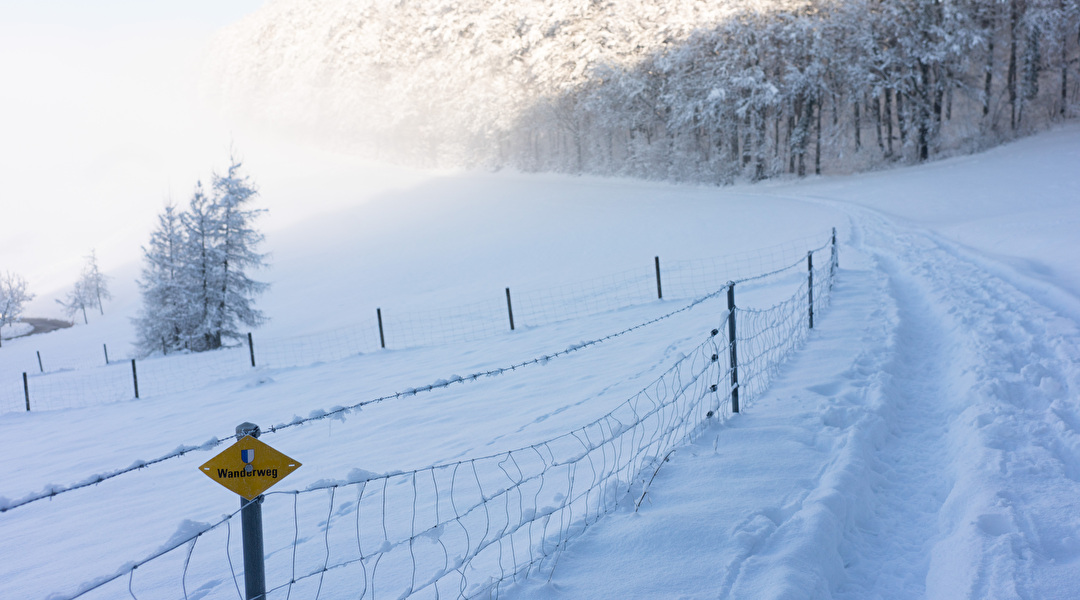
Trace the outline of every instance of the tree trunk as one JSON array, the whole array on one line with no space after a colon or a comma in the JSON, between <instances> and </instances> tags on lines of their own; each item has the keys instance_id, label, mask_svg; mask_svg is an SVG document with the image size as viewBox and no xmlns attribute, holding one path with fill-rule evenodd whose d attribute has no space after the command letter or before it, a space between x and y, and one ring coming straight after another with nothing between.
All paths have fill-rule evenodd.
<instances>
[{"instance_id":1,"label":"tree trunk","mask_svg":"<svg viewBox=\"0 0 1080 600\"><path fill-rule=\"evenodd\" d=\"M739 163L739 134L738 121L733 117L736 115L732 115L731 123L732 129L729 139L729 161L733 166L737 166Z\"/></svg>"},{"instance_id":2,"label":"tree trunk","mask_svg":"<svg viewBox=\"0 0 1080 600\"><path fill-rule=\"evenodd\" d=\"M1059 113L1060 118L1065 118L1067 113L1067 97L1068 75L1068 35L1063 28L1061 44L1061 94L1060 99L1061 103ZM1062 14L1066 14L1065 0L1059 0L1059 9Z\"/></svg>"},{"instance_id":3,"label":"tree trunk","mask_svg":"<svg viewBox=\"0 0 1080 600\"><path fill-rule=\"evenodd\" d=\"M822 107L820 103L817 103L816 133L815 134L815 175L821 175L821 145L822 123Z\"/></svg>"},{"instance_id":4,"label":"tree trunk","mask_svg":"<svg viewBox=\"0 0 1080 600\"><path fill-rule=\"evenodd\" d=\"M854 114L854 128L855 150L858 153L861 149L861 134L860 101L856 100L853 104Z\"/></svg>"},{"instance_id":5,"label":"tree trunk","mask_svg":"<svg viewBox=\"0 0 1080 600\"><path fill-rule=\"evenodd\" d=\"M795 173L795 157L796 153L795 146L795 127L796 119L798 115L798 111L796 106L796 111L788 117L788 145L788 173Z\"/></svg>"},{"instance_id":6,"label":"tree trunk","mask_svg":"<svg viewBox=\"0 0 1080 600\"><path fill-rule=\"evenodd\" d=\"M1018 13L1018 0L1011 0L1010 7L1010 40L1009 59L1007 75L1007 85L1008 97L1010 105L1010 126L1011 130L1017 129L1017 101L1018 97L1017 90L1017 28L1019 16Z\"/></svg>"},{"instance_id":7,"label":"tree trunk","mask_svg":"<svg viewBox=\"0 0 1080 600\"><path fill-rule=\"evenodd\" d=\"M953 96L954 88L953 81L954 83L955 78L950 68L947 73L948 79L945 85L945 121L951 121L952 115Z\"/></svg>"},{"instance_id":8,"label":"tree trunk","mask_svg":"<svg viewBox=\"0 0 1080 600\"><path fill-rule=\"evenodd\" d=\"M1067 111L1067 97L1068 73L1067 38L1062 42L1061 73L1061 93L1060 98L1061 102L1060 109L1060 117L1065 119Z\"/></svg>"},{"instance_id":9,"label":"tree trunk","mask_svg":"<svg viewBox=\"0 0 1080 600\"><path fill-rule=\"evenodd\" d=\"M944 107L945 87L951 79L948 74L948 69L945 70L946 76L942 78L942 69L940 65L933 69L933 105L931 135L931 141L935 141L938 137L942 127L942 120L944 116Z\"/></svg>"},{"instance_id":10,"label":"tree trunk","mask_svg":"<svg viewBox=\"0 0 1080 600\"><path fill-rule=\"evenodd\" d=\"M766 111L763 109L759 109L756 114L757 125L756 129L757 133L755 141L755 165L753 177L754 182L765 178L765 164L764 159L766 148L767 132Z\"/></svg>"},{"instance_id":11,"label":"tree trunk","mask_svg":"<svg viewBox=\"0 0 1080 600\"><path fill-rule=\"evenodd\" d=\"M752 160L751 147L752 149L751 138L753 130L751 120L751 111L747 110L744 118L743 127L742 161L742 167L744 168L748 166Z\"/></svg>"},{"instance_id":12,"label":"tree trunk","mask_svg":"<svg viewBox=\"0 0 1080 600\"><path fill-rule=\"evenodd\" d=\"M886 125L886 133L887 149L886 158L892 158L894 154L893 142L894 138L892 108L892 92L891 88L885 88L884 93L884 118Z\"/></svg>"},{"instance_id":13,"label":"tree trunk","mask_svg":"<svg viewBox=\"0 0 1080 600\"><path fill-rule=\"evenodd\" d=\"M780 130L781 116L782 116L779 112L774 119L774 157L778 157L780 152Z\"/></svg>"},{"instance_id":14,"label":"tree trunk","mask_svg":"<svg viewBox=\"0 0 1080 600\"><path fill-rule=\"evenodd\" d=\"M982 113L985 118L989 115L992 90L992 82L994 63L994 38L992 29L988 38L988 46L987 61L985 67Z\"/></svg>"},{"instance_id":15,"label":"tree trunk","mask_svg":"<svg viewBox=\"0 0 1080 600\"><path fill-rule=\"evenodd\" d=\"M919 65L920 79L920 85L917 91L918 106L916 108L917 155L920 162L928 159L928 150L932 117L928 106L930 82L930 69L928 65L920 61Z\"/></svg>"},{"instance_id":16,"label":"tree trunk","mask_svg":"<svg viewBox=\"0 0 1080 600\"><path fill-rule=\"evenodd\" d=\"M885 152L885 149L882 131L881 100L880 96L875 94L873 97L873 106L868 105L868 109L872 109L872 112L874 119L876 139L879 150L884 156Z\"/></svg>"},{"instance_id":17,"label":"tree trunk","mask_svg":"<svg viewBox=\"0 0 1080 600\"><path fill-rule=\"evenodd\" d=\"M898 91L894 96L896 108L897 121L901 145L901 153L906 145L909 122L906 111L908 110L907 103L904 99L906 95Z\"/></svg>"}]
</instances>

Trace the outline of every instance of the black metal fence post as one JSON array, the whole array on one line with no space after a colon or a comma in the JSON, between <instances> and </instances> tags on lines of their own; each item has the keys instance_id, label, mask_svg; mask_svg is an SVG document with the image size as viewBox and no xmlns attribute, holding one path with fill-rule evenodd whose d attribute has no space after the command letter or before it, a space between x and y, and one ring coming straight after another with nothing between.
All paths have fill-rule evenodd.
<instances>
[{"instance_id":1,"label":"black metal fence post","mask_svg":"<svg viewBox=\"0 0 1080 600\"><path fill-rule=\"evenodd\" d=\"M108 365L109 363L109 359L107 349L107 344L103 344L104 353L105 359L105 364Z\"/></svg>"},{"instance_id":2,"label":"black metal fence post","mask_svg":"<svg viewBox=\"0 0 1080 600\"><path fill-rule=\"evenodd\" d=\"M728 286L727 300L728 304L728 322L731 381L732 412L737 414L740 410L739 403L738 364L737 358L736 339L736 323L734 293L734 283L729 281Z\"/></svg>"},{"instance_id":3,"label":"black metal fence post","mask_svg":"<svg viewBox=\"0 0 1080 600\"><path fill-rule=\"evenodd\" d=\"M507 286L506 291L507 308L508 310L510 328L513 332L514 328L515 330L512 308L510 289Z\"/></svg>"},{"instance_id":4,"label":"black metal fence post","mask_svg":"<svg viewBox=\"0 0 1080 600\"><path fill-rule=\"evenodd\" d=\"M380 342L381 348L385 349L386 345L385 342L383 322L381 314L381 308L377 308L377 318L379 330Z\"/></svg>"},{"instance_id":5,"label":"black metal fence post","mask_svg":"<svg viewBox=\"0 0 1080 600\"><path fill-rule=\"evenodd\" d=\"M808 305L809 329L813 329L814 325L813 292L813 288L814 284L813 279L813 269L812 252L808 252L807 256L808 276Z\"/></svg>"},{"instance_id":6,"label":"black metal fence post","mask_svg":"<svg viewBox=\"0 0 1080 600\"><path fill-rule=\"evenodd\" d=\"M36 351L37 359L37 360L39 364L39 372L44 373L42 361L40 353L40 351Z\"/></svg>"},{"instance_id":7,"label":"black metal fence post","mask_svg":"<svg viewBox=\"0 0 1080 600\"><path fill-rule=\"evenodd\" d=\"M261 506L263 499L263 494L249 501L241 497L241 514L246 600L252 600L259 599L264 600L266 591L262 515ZM236 438L240 439L248 435L258 438L260 434L260 428L252 423L246 422L236 426Z\"/></svg>"},{"instance_id":8,"label":"black metal fence post","mask_svg":"<svg viewBox=\"0 0 1080 600\"><path fill-rule=\"evenodd\" d=\"M830 278L834 277L835 271L838 267L838 250L836 238L836 229L832 227L831 246L831 255Z\"/></svg>"},{"instance_id":9,"label":"black metal fence post","mask_svg":"<svg viewBox=\"0 0 1080 600\"><path fill-rule=\"evenodd\" d=\"M24 392L26 407L26 411L29 412L30 410L30 402L28 386L28 380L27 373L23 371L22 375L24 387Z\"/></svg>"},{"instance_id":10,"label":"black metal fence post","mask_svg":"<svg viewBox=\"0 0 1080 600\"><path fill-rule=\"evenodd\" d=\"M134 388L134 394L136 399L140 398L139 397L138 381L137 376L136 363L135 359L132 359L131 362L132 371Z\"/></svg>"},{"instance_id":11,"label":"black metal fence post","mask_svg":"<svg viewBox=\"0 0 1080 600\"><path fill-rule=\"evenodd\" d=\"M659 258L657 255L655 258L655 267L656 275L657 289L658 299L662 299L661 275Z\"/></svg>"},{"instance_id":12,"label":"black metal fence post","mask_svg":"<svg viewBox=\"0 0 1080 600\"><path fill-rule=\"evenodd\" d=\"M249 348L251 366L254 367L256 366L254 349L253 346L253 337L251 332L248 332L247 337Z\"/></svg>"}]
</instances>

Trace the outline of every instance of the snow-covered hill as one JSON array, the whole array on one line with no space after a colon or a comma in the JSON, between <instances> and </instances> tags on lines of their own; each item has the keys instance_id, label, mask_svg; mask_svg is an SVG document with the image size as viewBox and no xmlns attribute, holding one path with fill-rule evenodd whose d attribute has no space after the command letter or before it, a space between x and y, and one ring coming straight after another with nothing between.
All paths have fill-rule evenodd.
<instances>
[{"instance_id":1,"label":"snow-covered hill","mask_svg":"<svg viewBox=\"0 0 1080 600\"><path fill-rule=\"evenodd\" d=\"M894 3L781 0L683 2L666 0L389 2L381 0L276 0L221 34L209 56L205 91L212 104L231 114L289 131L294 136L378 158L426 166L461 165L643 177L660 180L722 182L770 178L787 173L840 173L970 151L1034 132L1077 114L1080 7L1073 3Z\"/></svg>"},{"instance_id":2,"label":"snow-covered hill","mask_svg":"<svg viewBox=\"0 0 1080 600\"><path fill-rule=\"evenodd\" d=\"M552 176L444 175L394 189L359 205L320 206L267 240L278 261L265 305L283 334L357 322L361 298L411 300L413 307L454 306L514 286L548 287L650 265L654 254L679 259L728 255L793 239L835 224L841 232L841 268L831 307L772 387L739 415L709 426L693 445L680 447L658 471L638 511L619 509L568 542L553 568L498 588L503 597L1015 598L1071 598L1080 593L1080 476L1080 305L1074 224L1080 222L1074 166L1080 153L1080 128L1067 127L974 156L882 173L722 189ZM5 544L0 552L0 579L12 597L61 596L185 538L235 509L237 500L197 471L216 450L196 449L246 420L268 425L549 353L644 321L676 301L667 300L464 343L372 352L308 367L258 368L186 391L79 409L0 415L4 456L0 494L8 502L190 447L184 456L0 514ZM321 420L266 436L266 441L305 464L276 489L297 491L450 461L470 460L564 435L610 411L663 373L723 316L722 304L706 304L688 313L571 355L477 382L370 406L341 420ZM340 490L273 495L266 502L271 582L277 586L342 556L319 554L358 535L358 508L373 508L355 483ZM205 598L236 596L231 576L199 581L193 575L223 562L228 532L223 527L199 540L185 569L185 549L115 580L92 597L154 598L181 588ZM46 355L84 339L104 330L86 326L5 343L4 354L39 349ZM333 572L295 585L291 597L353 598L358 579ZM336 181L359 188L369 175L349 165ZM303 196L264 188L267 203ZM386 563L376 581L392 581L396 567ZM228 546L235 566L239 559L235 528ZM292 559L294 539L305 551Z\"/></svg>"}]
</instances>

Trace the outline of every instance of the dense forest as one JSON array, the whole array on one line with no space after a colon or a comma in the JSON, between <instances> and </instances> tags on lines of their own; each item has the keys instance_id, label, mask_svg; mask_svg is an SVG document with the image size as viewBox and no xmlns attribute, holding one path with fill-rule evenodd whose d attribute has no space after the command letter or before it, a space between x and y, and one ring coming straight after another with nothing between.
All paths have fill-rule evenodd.
<instances>
[{"instance_id":1,"label":"dense forest","mask_svg":"<svg viewBox=\"0 0 1080 600\"><path fill-rule=\"evenodd\" d=\"M913 162L989 146L1075 116L1080 110L1080 0L749 0L707 3L666 0L517 0L432 3L415 0L277 0L225 33L217 42L208 92L225 106L259 106L252 115L372 156L427 166L468 165L724 183L793 174L857 171L893 162Z\"/></svg>"}]
</instances>

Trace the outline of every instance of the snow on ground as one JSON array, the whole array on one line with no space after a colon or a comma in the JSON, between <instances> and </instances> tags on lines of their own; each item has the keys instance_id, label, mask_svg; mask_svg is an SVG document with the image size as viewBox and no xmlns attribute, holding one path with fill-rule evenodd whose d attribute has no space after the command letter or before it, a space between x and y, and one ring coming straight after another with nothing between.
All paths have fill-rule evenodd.
<instances>
[{"instance_id":1,"label":"snow on ground","mask_svg":"<svg viewBox=\"0 0 1080 600\"><path fill-rule=\"evenodd\" d=\"M34 329L29 323L17 322L16 323L6 324L0 329L0 335L4 339L9 339L25 335L29 333Z\"/></svg>"},{"instance_id":2,"label":"snow on ground","mask_svg":"<svg viewBox=\"0 0 1080 600\"><path fill-rule=\"evenodd\" d=\"M523 583L517 597L840 598L1074 598L1080 590L1080 405L1080 339L1076 319L1075 227L1080 196L1075 169L1080 131L1072 126L983 154L901 171L774 186L786 197L802 197L848 211L851 226L832 309L777 385L754 409L681 451L659 473L652 497L637 514L617 515L598 526L568 551L550 581Z\"/></svg>"},{"instance_id":3,"label":"snow on ground","mask_svg":"<svg viewBox=\"0 0 1080 600\"><path fill-rule=\"evenodd\" d=\"M1072 598L1080 594L1080 358L1077 241L1066 225L1080 217L1075 170L1080 128L1069 126L979 155L879 173L729 189L672 186L628 181L521 175L442 175L359 205L327 210L278 230L267 242L275 253L274 290L262 303L276 318L266 336L313 332L360 320L376 306L426 307L468 303L509 286L539 288L650 265L654 255L679 259L721 256L809 236L837 224L842 235L841 269L830 309L766 395L676 452L661 466L637 513L630 501L570 542L553 570L500 590L506 597L955 598ZM2 496L9 501L229 434L241 420L274 425L317 411L548 353L643 322L680 304L668 299L465 343L371 352L311 366L254 369L189 391L78 409L0 415ZM302 490L322 480L347 480L353 469L382 473L480 456L549 439L601 416L656 377L723 317L721 302L716 301L582 352L470 384L367 407L358 414L285 430L264 439L305 465L278 488ZM198 451L91 487L0 514L5 539L0 576L12 597L40 598L70 590L153 552L171 538L234 509L237 499L196 472L215 451ZM75 339L92 348L95 325L6 342L1 352L24 357L32 348L50 356ZM231 597L232 581L206 581L198 597ZM350 597L348 587L323 588L322 598ZM115 323L136 304L118 297ZM263 188L268 202L294 198ZM137 598L156 597L153 589L136 585ZM126 579L105 593L126 592Z\"/></svg>"}]
</instances>

